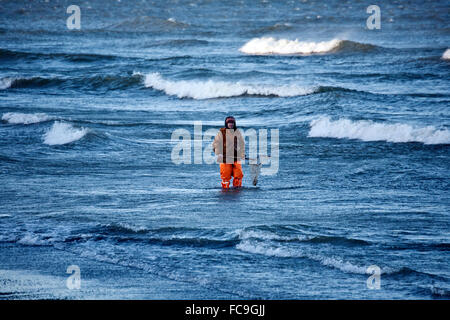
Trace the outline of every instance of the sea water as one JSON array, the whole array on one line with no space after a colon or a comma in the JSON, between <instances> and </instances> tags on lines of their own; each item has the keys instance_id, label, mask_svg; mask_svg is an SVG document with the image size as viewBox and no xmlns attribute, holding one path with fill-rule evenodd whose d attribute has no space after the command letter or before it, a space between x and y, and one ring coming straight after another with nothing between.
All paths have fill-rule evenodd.
<instances>
[{"instance_id":1,"label":"sea water","mask_svg":"<svg viewBox=\"0 0 450 320\"><path fill-rule=\"evenodd\" d=\"M450 284L449 252L450 116L449 1L380 1L380 28L370 28L368 3L351 1L136 1L79 1L79 28L70 28L72 1L0 1L0 298L101 298L180 299L448 299ZM240 130L278 130L278 168L273 174L261 175L255 188L251 182L250 167L244 163L243 189L222 192L218 163L174 163L171 154L176 143L171 136L176 129L188 130L194 140L194 122L201 122L204 131L220 129L227 115L234 115ZM72 290L66 286L68 266L77 264L81 273L81 290ZM202 150L209 148L208 140L200 140Z\"/></svg>"}]
</instances>

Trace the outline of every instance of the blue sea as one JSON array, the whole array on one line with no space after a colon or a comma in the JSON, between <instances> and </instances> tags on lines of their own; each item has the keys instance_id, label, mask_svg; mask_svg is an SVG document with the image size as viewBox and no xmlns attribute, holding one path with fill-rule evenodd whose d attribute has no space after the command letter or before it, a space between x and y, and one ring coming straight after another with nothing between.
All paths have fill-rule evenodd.
<instances>
[{"instance_id":1,"label":"blue sea","mask_svg":"<svg viewBox=\"0 0 450 320\"><path fill-rule=\"evenodd\" d=\"M370 1L256 0L149 1L141 0L0 1L0 299L450 299L450 42L449 1ZM241 131L268 132L268 157L278 148L277 172L260 175L257 186L252 185L249 163L244 163L243 188L221 191L219 164L194 160L194 144L210 155L210 140L205 133L218 131L227 115L233 115ZM191 152L186 163L175 163L173 153L180 140L172 138L175 132L188 132ZM367 8L374 4L378 6L379 28L373 28L373 13ZM79 28L71 28L77 12L68 9L72 4L79 7ZM201 136L194 134L194 123L202 125ZM79 287L69 285L76 275L80 281ZM278 130L279 138L274 145L271 133Z\"/></svg>"}]
</instances>

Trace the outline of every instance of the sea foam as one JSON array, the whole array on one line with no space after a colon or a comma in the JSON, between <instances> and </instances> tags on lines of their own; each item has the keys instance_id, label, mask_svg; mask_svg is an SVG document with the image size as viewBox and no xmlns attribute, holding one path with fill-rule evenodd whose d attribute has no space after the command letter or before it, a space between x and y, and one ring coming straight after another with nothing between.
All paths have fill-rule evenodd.
<instances>
[{"instance_id":1,"label":"sea foam","mask_svg":"<svg viewBox=\"0 0 450 320\"><path fill-rule=\"evenodd\" d=\"M2 90L10 88L15 80L17 79L9 77L3 77L5 78L0 78L0 90Z\"/></svg>"},{"instance_id":2,"label":"sea foam","mask_svg":"<svg viewBox=\"0 0 450 320\"><path fill-rule=\"evenodd\" d=\"M416 127L408 124L398 123L389 124L387 123L379 123L368 120L353 121L348 119L343 118L338 120L332 120L328 117L321 117L318 119L312 120L310 124L310 129L308 137L320 137L356 139L367 141L384 141L396 143L409 142L420 142L426 144L450 144L450 131L446 129L439 129L433 126L428 126Z\"/></svg>"},{"instance_id":3,"label":"sea foam","mask_svg":"<svg viewBox=\"0 0 450 320\"><path fill-rule=\"evenodd\" d=\"M442 59L446 60L450 60L450 49L448 49L443 53L442 58Z\"/></svg>"},{"instance_id":4,"label":"sea foam","mask_svg":"<svg viewBox=\"0 0 450 320\"><path fill-rule=\"evenodd\" d=\"M71 124L63 122L55 121L55 122L49 131L45 133L44 138L44 143L50 145L60 145L70 143L78 140L85 136L89 129L83 128L74 128Z\"/></svg>"},{"instance_id":5,"label":"sea foam","mask_svg":"<svg viewBox=\"0 0 450 320\"><path fill-rule=\"evenodd\" d=\"M42 122L50 120L51 118L47 115L43 113L35 113L33 114L17 113L10 112L8 113L3 114L2 119L4 121L11 124L30 124Z\"/></svg>"},{"instance_id":6,"label":"sea foam","mask_svg":"<svg viewBox=\"0 0 450 320\"><path fill-rule=\"evenodd\" d=\"M333 39L329 41L317 42L306 42L297 40L279 39L271 37L264 37L260 38L255 38L249 41L243 46L239 50L244 53L249 54L309 54L329 52L336 49L341 44L342 40L337 39Z\"/></svg>"},{"instance_id":7,"label":"sea foam","mask_svg":"<svg viewBox=\"0 0 450 320\"><path fill-rule=\"evenodd\" d=\"M204 99L231 97L246 95L273 96L284 97L289 97L305 95L314 93L317 89L293 85L278 85L278 86L259 84L247 84L239 82L232 82L209 80L205 81L193 80L180 80L176 81L164 79L158 72L145 75L145 86L151 88L162 91L169 95L173 95L181 98Z\"/></svg>"},{"instance_id":8,"label":"sea foam","mask_svg":"<svg viewBox=\"0 0 450 320\"><path fill-rule=\"evenodd\" d=\"M247 241L243 241L235 247L239 250L249 253L282 258L305 258L319 263L325 266L337 269L347 273L362 274L368 274L366 267L354 264L336 257L324 256L302 250L285 247L269 245L265 243Z\"/></svg>"}]
</instances>

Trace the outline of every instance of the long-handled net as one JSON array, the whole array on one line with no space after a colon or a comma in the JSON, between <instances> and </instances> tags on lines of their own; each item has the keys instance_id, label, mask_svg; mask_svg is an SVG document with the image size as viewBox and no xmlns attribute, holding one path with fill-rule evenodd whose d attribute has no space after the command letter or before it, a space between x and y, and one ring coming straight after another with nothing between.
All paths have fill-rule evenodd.
<instances>
[{"instance_id":1,"label":"long-handled net","mask_svg":"<svg viewBox=\"0 0 450 320\"><path fill-rule=\"evenodd\" d=\"M257 159L254 158L249 158L247 157L244 159L249 160L250 172L252 183L255 187L257 185L259 176L261 169L261 163L258 157Z\"/></svg>"}]
</instances>

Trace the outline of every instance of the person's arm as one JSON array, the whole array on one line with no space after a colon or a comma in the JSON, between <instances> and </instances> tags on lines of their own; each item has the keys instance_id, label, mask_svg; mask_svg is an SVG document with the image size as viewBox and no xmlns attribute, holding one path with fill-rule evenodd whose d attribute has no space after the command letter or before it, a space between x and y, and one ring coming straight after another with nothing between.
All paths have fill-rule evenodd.
<instances>
[{"instance_id":1,"label":"person's arm","mask_svg":"<svg viewBox=\"0 0 450 320\"><path fill-rule=\"evenodd\" d=\"M222 135L220 130L219 130L215 137L215 138L212 144L212 148L215 154L218 155L220 154L220 149L218 149L218 148L221 143L222 139Z\"/></svg>"}]
</instances>

